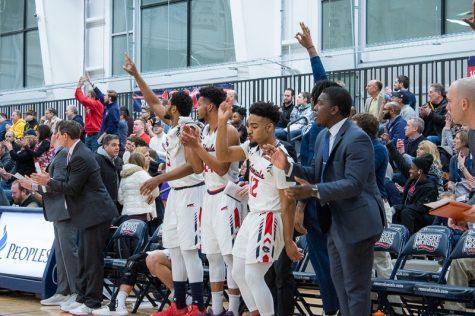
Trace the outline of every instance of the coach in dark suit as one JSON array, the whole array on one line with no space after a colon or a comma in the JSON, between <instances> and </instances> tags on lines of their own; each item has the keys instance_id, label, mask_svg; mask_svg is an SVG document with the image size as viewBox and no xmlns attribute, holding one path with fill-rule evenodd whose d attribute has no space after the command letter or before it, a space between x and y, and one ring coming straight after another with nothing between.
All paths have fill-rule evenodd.
<instances>
[{"instance_id":1,"label":"coach in dark suit","mask_svg":"<svg viewBox=\"0 0 475 316\"><path fill-rule=\"evenodd\" d=\"M373 146L369 137L353 122L348 120L352 103L351 97L345 89L338 87L331 87L324 90L318 99L315 109L317 113L317 123L328 128L320 132L316 140L315 149L316 155L313 165L309 167L288 163L283 152L269 146L268 151L275 166L285 170L290 178L294 178L300 185L289 188L286 192L288 196L299 200L311 197L317 198L317 213L323 230L328 236L328 250L330 258L331 273L339 300L341 315L370 315L370 305L371 272L373 263L373 245L379 238L385 224L383 203L375 179Z\"/></svg>"},{"instance_id":2,"label":"coach in dark suit","mask_svg":"<svg viewBox=\"0 0 475 316\"><path fill-rule=\"evenodd\" d=\"M105 188L101 178L99 167L92 152L80 141L81 127L76 121L62 121L57 125L58 141L63 147L68 148L67 159L67 170L66 179L62 181L51 177L46 173L32 175L32 179L41 185L45 185L48 192L59 192L65 194L66 204L73 225L78 228L79 232L78 254L79 258L78 295L77 302L83 304L72 311L89 312L101 306L103 282L103 252L108 234L111 221L113 217L118 216L117 210Z\"/></svg>"}]
</instances>

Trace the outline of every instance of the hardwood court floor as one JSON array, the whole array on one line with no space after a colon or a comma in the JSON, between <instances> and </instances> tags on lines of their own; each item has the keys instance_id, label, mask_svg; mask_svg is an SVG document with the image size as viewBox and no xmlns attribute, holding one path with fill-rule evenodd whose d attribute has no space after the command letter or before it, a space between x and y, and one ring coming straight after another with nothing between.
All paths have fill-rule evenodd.
<instances>
[{"instance_id":1,"label":"hardwood court floor","mask_svg":"<svg viewBox=\"0 0 475 316\"><path fill-rule=\"evenodd\" d=\"M34 316L45 315L53 316L57 315L66 316L71 314L63 312L57 307L53 306L49 307L40 305L40 299L36 297L32 294L20 292L0 290L0 316L8 316L12 315L19 316L36 315ZM135 315L143 316L144 315L149 315L154 311L150 303L144 302ZM319 309L313 309L312 311L314 315L322 315L322 311ZM132 308L132 303L128 303L129 312ZM295 313L298 313L297 309ZM128 315L134 315L133 313ZM242 315L246 316L246 314Z\"/></svg>"}]
</instances>

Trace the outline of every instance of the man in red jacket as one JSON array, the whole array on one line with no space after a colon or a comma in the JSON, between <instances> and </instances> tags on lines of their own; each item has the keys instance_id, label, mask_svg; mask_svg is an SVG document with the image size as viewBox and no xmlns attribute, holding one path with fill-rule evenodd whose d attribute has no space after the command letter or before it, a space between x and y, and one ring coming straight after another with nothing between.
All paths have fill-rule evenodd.
<instances>
[{"instance_id":1,"label":"man in red jacket","mask_svg":"<svg viewBox=\"0 0 475 316\"><path fill-rule=\"evenodd\" d=\"M86 80L84 77L81 77L78 82L77 88L75 92L75 97L85 108L85 123L84 128L86 136L85 141L86 146L93 152L95 152L99 146L97 141L100 135L99 134L101 127L104 108L103 104L97 99L94 90L89 90L87 98L82 91L82 88Z\"/></svg>"}]
</instances>

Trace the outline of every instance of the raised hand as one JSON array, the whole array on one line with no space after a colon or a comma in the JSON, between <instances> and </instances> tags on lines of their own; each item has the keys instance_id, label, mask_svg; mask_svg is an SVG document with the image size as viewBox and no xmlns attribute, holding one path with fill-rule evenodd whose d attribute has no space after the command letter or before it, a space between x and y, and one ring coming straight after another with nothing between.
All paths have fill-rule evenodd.
<instances>
[{"instance_id":1,"label":"raised hand","mask_svg":"<svg viewBox=\"0 0 475 316\"><path fill-rule=\"evenodd\" d=\"M85 81L86 80L84 76L81 76L78 81L77 87L80 88L84 85Z\"/></svg>"},{"instance_id":2,"label":"raised hand","mask_svg":"<svg viewBox=\"0 0 475 316\"><path fill-rule=\"evenodd\" d=\"M135 76L139 73L136 67L136 66L132 60L128 55L129 54L125 54L125 60L123 68L126 72L133 76Z\"/></svg>"},{"instance_id":3,"label":"raised hand","mask_svg":"<svg viewBox=\"0 0 475 316\"><path fill-rule=\"evenodd\" d=\"M310 32L310 29L306 26L304 22L300 22L301 32L296 33L295 37L298 41L304 48L308 49L314 46L313 43Z\"/></svg>"},{"instance_id":4,"label":"raised hand","mask_svg":"<svg viewBox=\"0 0 475 316\"><path fill-rule=\"evenodd\" d=\"M218 120L222 122L226 122L231 118L232 114L232 107L233 105L231 101L232 98L228 96L225 101L224 101L219 105L218 112Z\"/></svg>"},{"instance_id":5,"label":"raised hand","mask_svg":"<svg viewBox=\"0 0 475 316\"><path fill-rule=\"evenodd\" d=\"M473 0L472 3L472 10L471 14L468 18L464 18L463 21L467 23L474 31L475 29L475 0Z\"/></svg>"},{"instance_id":6,"label":"raised hand","mask_svg":"<svg viewBox=\"0 0 475 316\"><path fill-rule=\"evenodd\" d=\"M181 141L185 146L196 147L200 145L200 132L191 126L189 125L184 125L181 130Z\"/></svg>"}]
</instances>

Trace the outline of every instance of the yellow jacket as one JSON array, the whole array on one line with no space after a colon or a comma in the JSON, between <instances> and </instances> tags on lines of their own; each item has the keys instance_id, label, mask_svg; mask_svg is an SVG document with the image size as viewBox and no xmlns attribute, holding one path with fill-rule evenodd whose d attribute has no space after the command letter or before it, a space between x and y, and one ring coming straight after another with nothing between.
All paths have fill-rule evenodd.
<instances>
[{"instance_id":1,"label":"yellow jacket","mask_svg":"<svg viewBox=\"0 0 475 316\"><path fill-rule=\"evenodd\" d=\"M26 122L22 119L20 118L17 122L13 123L9 130L10 131L14 133L14 137L18 139L22 138L24 135L24 130Z\"/></svg>"}]
</instances>

